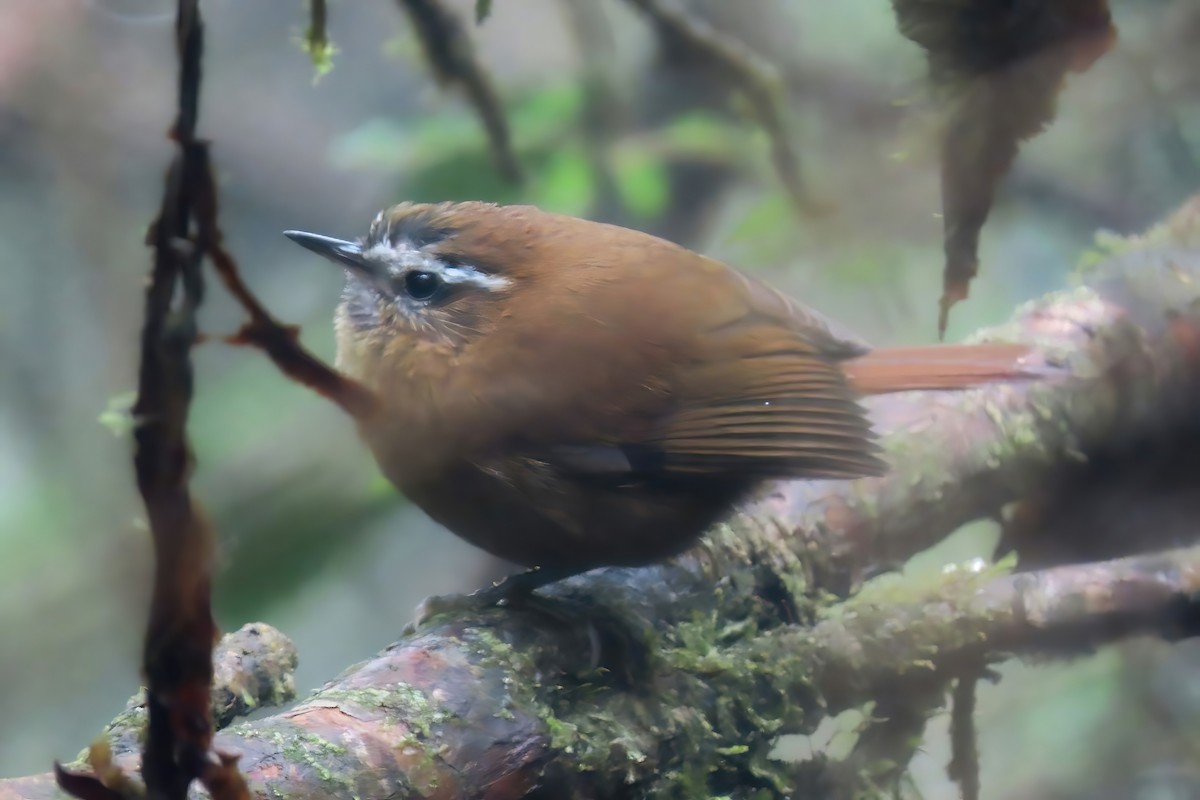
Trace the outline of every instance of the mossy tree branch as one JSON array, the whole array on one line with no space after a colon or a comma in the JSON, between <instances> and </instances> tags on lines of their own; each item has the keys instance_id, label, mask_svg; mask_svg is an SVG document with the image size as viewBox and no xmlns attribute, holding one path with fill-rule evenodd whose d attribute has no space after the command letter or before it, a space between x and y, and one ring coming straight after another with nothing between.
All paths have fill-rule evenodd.
<instances>
[{"instance_id":1,"label":"mossy tree branch","mask_svg":"<svg viewBox=\"0 0 1200 800\"><path fill-rule=\"evenodd\" d=\"M612 569L578 580L558 593L589 600L654 652L650 661L622 681L592 662L588 636L534 610L440 619L330 683L301 705L276 716L237 726L219 736L221 747L243 752L242 766L258 796L523 797L537 788L552 797L706 797L714 793L784 797L798 777L839 797L863 791L889 796L870 774L817 761L795 768L767 758L775 736L812 732L823 717L882 697L921 696L941 687L985 656L992 661L1014 654L1062 655L1140 632L1174 637L1197 630L1196 610L1188 601L1200 591L1200 548L1005 577L988 570L960 570L919 591L903 585L876 587L818 614L814 625L782 625L769 602L737 587L746 572L720 577L710 571L722 547L714 541L686 563L637 571ZM41 776L0 783L0 798L55 797L50 781ZM124 752L129 768L137 758L134 747Z\"/></svg>"}]
</instances>

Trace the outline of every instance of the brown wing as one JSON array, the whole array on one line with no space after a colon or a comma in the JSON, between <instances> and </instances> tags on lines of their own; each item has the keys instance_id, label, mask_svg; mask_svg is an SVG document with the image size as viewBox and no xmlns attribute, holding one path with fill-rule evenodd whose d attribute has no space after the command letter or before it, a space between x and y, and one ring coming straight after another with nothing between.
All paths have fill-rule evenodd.
<instances>
[{"instance_id":1,"label":"brown wing","mask_svg":"<svg viewBox=\"0 0 1200 800\"><path fill-rule=\"evenodd\" d=\"M649 426L629 427L618 440L561 450L560 456L585 473L615 475L628 463L630 473L703 477L729 475L763 478L853 478L884 473L886 466L879 458L870 425L839 363L862 355L869 349L860 342L836 335L824 319L768 286L719 263L693 255L668 267L647 267L645 271L658 285L655 296L670 299L661 307L643 312L689 334L675 343L670 372L657 377L666 387L666 400ZM639 320L622 320L619 330L638 331ZM663 282L673 282L674 290L665 290Z\"/></svg>"},{"instance_id":2,"label":"brown wing","mask_svg":"<svg viewBox=\"0 0 1200 800\"><path fill-rule=\"evenodd\" d=\"M739 472L767 477L850 478L882 473L886 466L878 458L870 426L838 362L865 352L864 345L835 336L823 319L763 284L729 270L740 289L741 314L726 314L719 326L702 331L702 357L682 368L673 387L677 407L664 418L650 443L663 452L664 470L682 473Z\"/></svg>"}]
</instances>

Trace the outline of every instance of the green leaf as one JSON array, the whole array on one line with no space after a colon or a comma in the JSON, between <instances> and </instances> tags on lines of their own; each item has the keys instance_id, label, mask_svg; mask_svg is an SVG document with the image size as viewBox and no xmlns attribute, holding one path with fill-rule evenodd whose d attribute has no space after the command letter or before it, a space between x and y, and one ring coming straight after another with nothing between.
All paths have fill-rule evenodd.
<instances>
[{"instance_id":1,"label":"green leaf","mask_svg":"<svg viewBox=\"0 0 1200 800\"><path fill-rule=\"evenodd\" d=\"M699 111L685 114L673 120L663 131L662 138L671 151L699 156L704 155L727 159L730 153L744 150L747 145L749 133L744 123L729 121L708 112Z\"/></svg>"},{"instance_id":2,"label":"green leaf","mask_svg":"<svg viewBox=\"0 0 1200 800\"><path fill-rule=\"evenodd\" d=\"M526 95L515 102L509 114L510 123L518 138L533 141L544 141L550 137L555 137L570 129L581 113L583 106L583 86L572 84L562 84L542 88Z\"/></svg>"},{"instance_id":3,"label":"green leaf","mask_svg":"<svg viewBox=\"0 0 1200 800\"><path fill-rule=\"evenodd\" d=\"M477 24L482 24L490 14L492 9L492 0L476 0L475 7L475 16Z\"/></svg>"},{"instance_id":4,"label":"green leaf","mask_svg":"<svg viewBox=\"0 0 1200 800\"><path fill-rule=\"evenodd\" d=\"M595 182L591 166L582 147L569 145L559 149L550 156L530 192L530 199L533 204L546 210L576 216L585 215L593 204L595 193Z\"/></svg>"},{"instance_id":5,"label":"green leaf","mask_svg":"<svg viewBox=\"0 0 1200 800\"><path fill-rule=\"evenodd\" d=\"M474 150L482 152L478 127L473 118L463 109L454 114L431 115L423 119L420 125L406 128L388 119L378 118L370 120L336 140L331 149L331 161L336 167L358 169L389 169L407 171L440 161L450 154Z\"/></svg>"},{"instance_id":6,"label":"green leaf","mask_svg":"<svg viewBox=\"0 0 1200 800\"><path fill-rule=\"evenodd\" d=\"M331 41L318 36L314 28L309 27L300 43L303 49L309 56L314 68L314 83L333 69L333 57L338 51Z\"/></svg>"},{"instance_id":7,"label":"green leaf","mask_svg":"<svg viewBox=\"0 0 1200 800\"><path fill-rule=\"evenodd\" d=\"M105 427L117 437L124 437L130 434L135 426L136 421L132 414L132 409L137 397L136 391L128 391L112 397L107 402L105 410L98 415L98 422Z\"/></svg>"},{"instance_id":8,"label":"green leaf","mask_svg":"<svg viewBox=\"0 0 1200 800\"><path fill-rule=\"evenodd\" d=\"M425 114L403 124L386 117L374 118L338 138L331 147L331 160L336 167L357 169L391 169L403 172L426 167L450 156L472 152L485 153L485 138L473 113L460 106L450 106L440 112ZM508 115L520 155L565 138L571 132L582 105L579 87L563 85L528 94L515 102Z\"/></svg>"},{"instance_id":9,"label":"green leaf","mask_svg":"<svg viewBox=\"0 0 1200 800\"><path fill-rule=\"evenodd\" d=\"M664 162L646 149L627 148L616 151L613 166L618 191L625 207L638 216L645 218L653 218L663 213L669 200L668 174Z\"/></svg>"},{"instance_id":10,"label":"green leaf","mask_svg":"<svg viewBox=\"0 0 1200 800\"><path fill-rule=\"evenodd\" d=\"M788 197L780 191L773 191L751 205L726 238L729 243L747 246L747 260L752 263L772 263L784 261L795 252L798 238L794 206Z\"/></svg>"}]
</instances>

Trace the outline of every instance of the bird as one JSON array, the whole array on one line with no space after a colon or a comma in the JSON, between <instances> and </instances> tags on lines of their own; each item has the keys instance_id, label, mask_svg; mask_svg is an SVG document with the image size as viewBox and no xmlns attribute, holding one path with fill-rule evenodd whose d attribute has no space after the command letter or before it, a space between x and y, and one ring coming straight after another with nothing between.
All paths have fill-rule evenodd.
<instances>
[{"instance_id":1,"label":"bird","mask_svg":"<svg viewBox=\"0 0 1200 800\"><path fill-rule=\"evenodd\" d=\"M993 343L873 349L823 316L752 276L691 250L644 232L524 206L473 202L401 203L378 213L365 235L352 241L290 229L284 236L343 269L345 281L334 319L337 369L376 394L376 411L357 420L359 434L390 483L435 521L471 544L528 571L511 576L508 592L528 592L564 577L601 567L644 566L681 554L764 485L782 479L853 479L884 474L888 469L860 400L864 395L913 390L949 390L1029 377L1025 344Z\"/></svg>"}]
</instances>

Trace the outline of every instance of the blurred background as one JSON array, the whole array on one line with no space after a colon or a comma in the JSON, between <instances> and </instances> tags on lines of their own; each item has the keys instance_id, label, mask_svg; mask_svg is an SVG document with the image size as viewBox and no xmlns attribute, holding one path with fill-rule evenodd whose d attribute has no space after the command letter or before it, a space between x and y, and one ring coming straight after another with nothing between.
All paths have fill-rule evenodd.
<instances>
[{"instance_id":1,"label":"blurred background","mask_svg":"<svg viewBox=\"0 0 1200 800\"><path fill-rule=\"evenodd\" d=\"M509 114L527 182L517 189L496 176L478 120L457 93L438 90L399 4L382 0L330 1L334 69L318 79L300 44L308 13L302 0L202 0L209 31L200 127L214 141L227 239L252 287L280 318L301 324L308 347L332 359L331 317L341 276L279 235L286 227L356 238L379 208L399 200L486 199L523 202L649 230L759 274L879 343L933 342L942 263L937 160L926 109L924 56L899 33L885 0L708 0L687 6L778 68L790 130L808 191L834 210L818 220L797 217L771 167L766 138L703 68L619 0L495 0L491 19L469 32ZM173 3L166 0L0 0L0 550L0 777L41 771L78 753L135 691L150 561L130 466L127 421L148 252L141 239L158 203L174 97ZM210 342L196 352L198 389L191 428L198 464L194 486L224 541L216 610L224 630L262 619L290 634L300 648L300 695L394 640L423 596L474 589L505 570L426 521L385 484L338 409L280 377L259 353ZM1200 6L1194 0L1112 0L1120 43L1088 72L1071 77L1054 126L1024 148L982 235L982 274L951 318L949 341L1006 318L1020 301L1062 286L1099 229L1133 233L1163 216L1200 187ZM1200 798L1200 653L1195 645L1133 642L1067 665L1007 666L1000 684L980 687L982 782L989 798ZM928 799L958 796L945 774L947 720L935 720L913 776ZM990 552L996 531L979 523L909 566L926 570ZM207 333L234 331L242 314L214 286L202 316ZM450 3L470 20L472 2Z\"/></svg>"}]
</instances>

